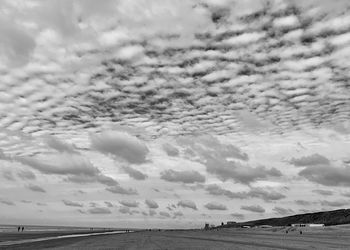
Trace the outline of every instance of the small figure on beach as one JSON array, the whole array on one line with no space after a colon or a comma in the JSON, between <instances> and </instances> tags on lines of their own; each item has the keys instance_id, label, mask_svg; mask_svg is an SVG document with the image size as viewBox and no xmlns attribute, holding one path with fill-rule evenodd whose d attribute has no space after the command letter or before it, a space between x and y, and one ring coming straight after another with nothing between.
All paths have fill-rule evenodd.
<instances>
[{"instance_id":1,"label":"small figure on beach","mask_svg":"<svg viewBox=\"0 0 350 250\"><path fill-rule=\"evenodd\" d=\"M18 226L18 233L20 230L20 226Z\"/></svg>"},{"instance_id":2,"label":"small figure on beach","mask_svg":"<svg viewBox=\"0 0 350 250\"><path fill-rule=\"evenodd\" d=\"M22 233L24 231L24 227L22 225Z\"/></svg>"},{"instance_id":3,"label":"small figure on beach","mask_svg":"<svg viewBox=\"0 0 350 250\"><path fill-rule=\"evenodd\" d=\"M300 231L300 234L302 234L302 231Z\"/></svg>"}]
</instances>

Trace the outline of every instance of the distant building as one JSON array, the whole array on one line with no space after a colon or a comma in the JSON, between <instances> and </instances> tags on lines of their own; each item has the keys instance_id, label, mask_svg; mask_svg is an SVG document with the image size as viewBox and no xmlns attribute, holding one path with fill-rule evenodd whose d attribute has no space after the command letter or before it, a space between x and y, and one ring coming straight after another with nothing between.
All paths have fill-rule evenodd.
<instances>
[{"instance_id":1,"label":"distant building","mask_svg":"<svg viewBox=\"0 0 350 250\"><path fill-rule=\"evenodd\" d=\"M326 225L322 224L306 223L305 224L303 223L298 223L300 224L291 224L292 227L323 227Z\"/></svg>"},{"instance_id":2,"label":"distant building","mask_svg":"<svg viewBox=\"0 0 350 250\"><path fill-rule=\"evenodd\" d=\"M324 224L308 224L309 227L323 227L326 225Z\"/></svg>"},{"instance_id":3,"label":"distant building","mask_svg":"<svg viewBox=\"0 0 350 250\"><path fill-rule=\"evenodd\" d=\"M306 224L302 224L301 223L297 224L291 224L292 227L306 227Z\"/></svg>"}]
</instances>

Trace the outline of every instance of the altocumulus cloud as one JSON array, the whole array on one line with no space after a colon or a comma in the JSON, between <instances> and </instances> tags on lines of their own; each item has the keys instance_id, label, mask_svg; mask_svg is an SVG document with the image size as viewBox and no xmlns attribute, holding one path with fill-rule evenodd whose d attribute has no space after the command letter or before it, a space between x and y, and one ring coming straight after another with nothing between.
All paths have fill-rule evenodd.
<instances>
[{"instance_id":1,"label":"altocumulus cloud","mask_svg":"<svg viewBox=\"0 0 350 250\"><path fill-rule=\"evenodd\" d=\"M28 170L22 170L18 172L17 175L17 176L23 180L35 180L36 178L35 174L32 171Z\"/></svg>"},{"instance_id":2,"label":"altocumulus cloud","mask_svg":"<svg viewBox=\"0 0 350 250\"><path fill-rule=\"evenodd\" d=\"M216 194L215 200L255 198L268 202L284 199L284 194L268 188L260 190L252 189L256 181L263 180L272 185L283 174L269 165L282 153L291 164L300 168L301 179L311 190L319 188L317 184L349 187L350 174L346 167L332 165L324 156L303 154L319 149L338 163L345 155L349 137L349 112L349 89L347 76L349 71L349 21L348 8L342 8L341 13L332 13L333 2L324 14L317 1L317 9L307 9L302 3L292 4L287 1L273 1L263 7L258 3L249 3L247 12L238 7L241 1L181 1L143 1L99 2L93 1L37 1L33 4L23 4L19 1L1 1L2 12L0 26L0 58L0 76L0 146L8 156L27 160L37 176L48 180L44 187L55 197L61 197L71 185L89 183L106 185L107 191L101 189L101 200L111 196L110 192L121 194L135 194L135 190L122 187L114 179L115 165L98 154L93 149L129 166L123 169L130 177L130 187L137 187L133 179L153 182L161 192L148 197L158 197L165 205L175 196L169 191L178 188L177 193L196 202ZM194 198L187 185L178 185L173 183L190 183L194 180L159 182L159 173L168 168L163 166L183 156L204 168L208 173L200 172L211 183L226 181L224 188L218 186L204 187L206 193ZM185 147L171 143L163 146L166 138L177 138L184 134L188 141ZM13 182L22 179L13 168L7 176L12 183L6 181L3 185L16 186ZM113 131L102 132L120 126L132 126L138 133ZM90 191L95 185L85 185L88 194L79 197L79 202L89 203ZM293 154L296 139L304 146L301 157ZM139 172L136 164L148 164L146 173ZM147 195L149 183L143 183L142 194ZM32 216L29 209L17 215ZM243 192L236 192L242 183L247 190ZM331 144L328 136L329 130L333 130ZM308 203L319 208L320 201ZM281 181L294 182L294 176ZM62 188L52 188L58 181ZM73 183L60 183L60 178ZM57 213L58 220L66 216ZM305 190L303 183L296 188ZM187 170L194 170L189 162ZM0 158L6 158L0 149ZM42 138L43 134L56 135ZM87 136L91 132L90 145ZM312 148L308 142L316 142ZM312 133L304 133L303 128ZM196 134L204 136L186 136ZM349 166L349 160L343 162Z\"/></svg>"},{"instance_id":3,"label":"altocumulus cloud","mask_svg":"<svg viewBox=\"0 0 350 250\"><path fill-rule=\"evenodd\" d=\"M134 164L141 164L146 162L146 157L149 151L146 145L142 142L136 137L129 134L125 132L113 131L107 131L100 134L92 135L91 137L91 141L93 148L103 153L108 155L112 155L123 159L128 162Z\"/></svg>"},{"instance_id":4,"label":"altocumulus cloud","mask_svg":"<svg viewBox=\"0 0 350 250\"><path fill-rule=\"evenodd\" d=\"M148 208L153 209L157 209L159 206L155 201L146 199L145 201L145 205L146 204Z\"/></svg>"},{"instance_id":5,"label":"altocumulus cloud","mask_svg":"<svg viewBox=\"0 0 350 250\"><path fill-rule=\"evenodd\" d=\"M247 154L231 144L224 144L212 136L206 135L207 136L191 137L188 138L182 137L178 139L179 143L190 147L192 151L196 153L200 158L199 162L205 165L207 172L214 175L224 182L232 178L235 182L249 185L251 183L257 180L265 179L273 177L278 177L283 176L281 172L275 168L268 169L263 166L251 167L246 162L249 158Z\"/></svg>"},{"instance_id":6,"label":"altocumulus cloud","mask_svg":"<svg viewBox=\"0 0 350 250\"><path fill-rule=\"evenodd\" d=\"M255 181L272 177L278 177L283 176L281 172L275 168L267 169L266 167L262 166L255 167L251 167L247 165L242 165L241 163L232 161L228 161L224 159L209 157L208 156L205 164L208 172L217 176L220 180L225 181L232 179L238 183L247 184L247 185Z\"/></svg>"},{"instance_id":7,"label":"altocumulus cloud","mask_svg":"<svg viewBox=\"0 0 350 250\"><path fill-rule=\"evenodd\" d=\"M350 186L350 168L348 167L336 167L329 165L313 165L311 166L307 166L306 168L299 172L299 176L305 177L307 179L312 182L313 182L327 186Z\"/></svg>"},{"instance_id":8,"label":"altocumulus cloud","mask_svg":"<svg viewBox=\"0 0 350 250\"><path fill-rule=\"evenodd\" d=\"M145 180L147 177L147 175L136 169L130 166L122 166L122 169L132 178L136 180Z\"/></svg>"},{"instance_id":9,"label":"altocumulus cloud","mask_svg":"<svg viewBox=\"0 0 350 250\"><path fill-rule=\"evenodd\" d=\"M276 207L275 206L272 210L276 213L280 215L284 215L293 214L294 212L293 210L289 208Z\"/></svg>"},{"instance_id":10,"label":"altocumulus cloud","mask_svg":"<svg viewBox=\"0 0 350 250\"><path fill-rule=\"evenodd\" d=\"M177 148L170 144L168 143L164 143L166 144L162 144L164 145L162 146L164 150L167 154L169 156L178 156L179 154L179 150Z\"/></svg>"},{"instance_id":11,"label":"altocumulus cloud","mask_svg":"<svg viewBox=\"0 0 350 250\"><path fill-rule=\"evenodd\" d=\"M333 191L328 190L324 190L316 189L317 190L312 190L313 193L315 193L325 196L329 196L333 195Z\"/></svg>"},{"instance_id":12,"label":"altocumulus cloud","mask_svg":"<svg viewBox=\"0 0 350 250\"><path fill-rule=\"evenodd\" d=\"M214 202L210 202L205 205L203 206L209 210L227 210L227 207L224 205L220 203Z\"/></svg>"},{"instance_id":13,"label":"altocumulus cloud","mask_svg":"<svg viewBox=\"0 0 350 250\"><path fill-rule=\"evenodd\" d=\"M323 200L319 202L321 203L320 204L324 206L337 207L342 207L346 205L349 205L350 203L348 200L339 200L331 201L327 200Z\"/></svg>"},{"instance_id":14,"label":"altocumulus cloud","mask_svg":"<svg viewBox=\"0 0 350 250\"><path fill-rule=\"evenodd\" d=\"M162 171L160 174L160 178L169 182L180 182L188 184L193 183L197 183L195 182L201 183L205 182L205 176L196 171L192 170L193 171L177 171L169 169L169 170Z\"/></svg>"},{"instance_id":15,"label":"altocumulus cloud","mask_svg":"<svg viewBox=\"0 0 350 250\"><path fill-rule=\"evenodd\" d=\"M55 154L50 154L40 155L36 157L17 157L14 159L37 170L44 174L53 175L57 175L66 176L68 181L80 183L98 182L105 185L114 185L118 184L113 178L106 176L101 173L99 169L92 165L90 161L84 157L80 155L67 153L59 153Z\"/></svg>"},{"instance_id":16,"label":"altocumulus cloud","mask_svg":"<svg viewBox=\"0 0 350 250\"><path fill-rule=\"evenodd\" d=\"M137 195L138 193L136 189L130 188L126 188L122 187L119 185L113 185L115 186L107 187L106 189L107 191L118 194L131 195Z\"/></svg>"},{"instance_id":17,"label":"altocumulus cloud","mask_svg":"<svg viewBox=\"0 0 350 250\"><path fill-rule=\"evenodd\" d=\"M170 218L171 217L169 213L167 212L162 211L158 213L160 214L159 215L163 216L164 217Z\"/></svg>"},{"instance_id":18,"label":"altocumulus cloud","mask_svg":"<svg viewBox=\"0 0 350 250\"><path fill-rule=\"evenodd\" d=\"M138 207L139 203L135 201L133 201L121 200L123 201L119 201L119 203L126 207Z\"/></svg>"},{"instance_id":19,"label":"altocumulus cloud","mask_svg":"<svg viewBox=\"0 0 350 250\"><path fill-rule=\"evenodd\" d=\"M271 190L265 190L261 188L253 188L249 191L239 192L234 192L222 188L216 184L210 184L205 187L205 190L210 194L216 196L227 196L228 198L235 199L236 199L259 198L267 202L274 201L282 199L284 199L286 196L278 192Z\"/></svg>"},{"instance_id":20,"label":"altocumulus cloud","mask_svg":"<svg viewBox=\"0 0 350 250\"><path fill-rule=\"evenodd\" d=\"M27 185L27 188L35 192L40 192L44 193L46 192L45 189L44 189L41 187L37 185L32 184L28 184L30 185Z\"/></svg>"},{"instance_id":21,"label":"altocumulus cloud","mask_svg":"<svg viewBox=\"0 0 350 250\"><path fill-rule=\"evenodd\" d=\"M230 215L235 218L241 220L245 219L244 218L244 214L238 213L231 213Z\"/></svg>"},{"instance_id":22,"label":"altocumulus cloud","mask_svg":"<svg viewBox=\"0 0 350 250\"><path fill-rule=\"evenodd\" d=\"M0 197L0 203L10 206L15 206L16 204L15 203L11 201L6 199L1 199Z\"/></svg>"},{"instance_id":23,"label":"altocumulus cloud","mask_svg":"<svg viewBox=\"0 0 350 250\"><path fill-rule=\"evenodd\" d=\"M330 162L329 159L319 154L314 154L312 155L306 156L299 158L292 158L290 161L290 163L296 166L310 166L326 164L327 166Z\"/></svg>"},{"instance_id":24,"label":"altocumulus cloud","mask_svg":"<svg viewBox=\"0 0 350 250\"><path fill-rule=\"evenodd\" d=\"M88 212L91 214L111 214L111 213L110 209L101 207L96 207L88 209Z\"/></svg>"},{"instance_id":25,"label":"altocumulus cloud","mask_svg":"<svg viewBox=\"0 0 350 250\"><path fill-rule=\"evenodd\" d=\"M68 200L62 200L62 201L66 206L79 207L83 207L83 204L81 203L76 202Z\"/></svg>"},{"instance_id":26,"label":"altocumulus cloud","mask_svg":"<svg viewBox=\"0 0 350 250\"><path fill-rule=\"evenodd\" d=\"M241 209L244 210L256 213L264 213L265 211L265 209L259 205L252 205L250 206L241 206Z\"/></svg>"},{"instance_id":27,"label":"altocumulus cloud","mask_svg":"<svg viewBox=\"0 0 350 250\"><path fill-rule=\"evenodd\" d=\"M183 200L179 201L177 205L180 207L186 208L190 208L194 210L197 210L197 206L196 205L193 201L189 200Z\"/></svg>"},{"instance_id":28,"label":"altocumulus cloud","mask_svg":"<svg viewBox=\"0 0 350 250\"><path fill-rule=\"evenodd\" d=\"M64 142L53 136L46 136L44 139L45 143L50 147L60 152L74 153L78 153L73 146Z\"/></svg>"}]
</instances>

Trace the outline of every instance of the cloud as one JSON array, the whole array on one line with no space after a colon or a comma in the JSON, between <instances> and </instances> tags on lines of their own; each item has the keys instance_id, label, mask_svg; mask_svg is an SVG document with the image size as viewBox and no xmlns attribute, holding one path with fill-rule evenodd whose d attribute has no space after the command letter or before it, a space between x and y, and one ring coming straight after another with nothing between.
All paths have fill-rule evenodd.
<instances>
[{"instance_id":1,"label":"cloud","mask_svg":"<svg viewBox=\"0 0 350 250\"><path fill-rule=\"evenodd\" d=\"M114 156L119 157L125 160L130 163L135 164L141 164L146 162L146 157L149 151L146 145L142 142L136 137L124 132L112 131L104 132L98 135L92 135L91 140L92 146L97 150L105 154Z\"/></svg>"},{"instance_id":2,"label":"cloud","mask_svg":"<svg viewBox=\"0 0 350 250\"><path fill-rule=\"evenodd\" d=\"M244 215L240 213L231 213L230 215L235 218L239 220L243 220L244 219Z\"/></svg>"},{"instance_id":3,"label":"cloud","mask_svg":"<svg viewBox=\"0 0 350 250\"><path fill-rule=\"evenodd\" d=\"M17 157L14 159L37 170L44 174L53 175L59 175L66 176L66 180L71 182L84 184L85 183L98 182L105 185L109 186L118 185L118 182L112 178L102 174L99 169L94 166L89 160L82 156L78 154L72 154L64 152L65 153L46 154L42 154L38 156L34 157Z\"/></svg>"},{"instance_id":4,"label":"cloud","mask_svg":"<svg viewBox=\"0 0 350 250\"><path fill-rule=\"evenodd\" d=\"M149 215L152 216L156 215L157 213L155 210L151 209L149 211Z\"/></svg>"},{"instance_id":5,"label":"cloud","mask_svg":"<svg viewBox=\"0 0 350 250\"><path fill-rule=\"evenodd\" d=\"M25 200L21 200L22 203L28 203L26 204L31 203L33 202L31 201Z\"/></svg>"},{"instance_id":6,"label":"cloud","mask_svg":"<svg viewBox=\"0 0 350 250\"><path fill-rule=\"evenodd\" d=\"M123 166L122 169L132 178L136 180L145 180L147 177L147 175L129 166Z\"/></svg>"},{"instance_id":7,"label":"cloud","mask_svg":"<svg viewBox=\"0 0 350 250\"><path fill-rule=\"evenodd\" d=\"M77 209L76 211L77 211L81 214L86 214L86 212L85 211L81 209Z\"/></svg>"},{"instance_id":8,"label":"cloud","mask_svg":"<svg viewBox=\"0 0 350 250\"><path fill-rule=\"evenodd\" d=\"M348 167L334 167L330 165L310 165L312 166L307 166L306 168L299 172L299 176L301 176L307 179L312 182L320 184L327 186L350 186L350 168Z\"/></svg>"},{"instance_id":9,"label":"cloud","mask_svg":"<svg viewBox=\"0 0 350 250\"><path fill-rule=\"evenodd\" d=\"M225 205L218 203L214 202L210 202L205 205L203 206L209 210L227 210L227 207Z\"/></svg>"},{"instance_id":10,"label":"cloud","mask_svg":"<svg viewBox=\"0 0 350 250\"><path fill-rule=\"evenodd\" d=\"M83 207L83 204L76 202L75 202L68 200L62 200L62 201L66 206L79 207Z\"/></svg>"},{"instance_id":11,"label":"cloud","mask_svg":"<svg viewBox=\"0 0 350 250\"><path fill-rule=\"evenodd\" d=\"M267 202L275 201L277 200L284 199L286 196L282 194L275 191L272 191L264 190L261 188L252 188L251 190L242 192L234 192L222 188L216 184L210 184L205 187L205 190L210 194L216 196L225 196L231 199L242 199L255 198L259 198Z\"/></svg>"},{"instance_id":12,"label":"cloud","mask_svg":"<svg viewBox=\"0 0 350 250\"><path fill-rule=\"evenodd\" d=\"M66 181L81 184L91 183L94 182L98 182L104 185L109 186L118 186L119 184L116 180L111 177L103 175L99 171L95 173L97 174L95 175L90 175L92 176L86 175L71 175L69 176L65 179Z\"/></svg>"},{"instance_id":13,"label":"cloud","mask_svg":"<svg viewBox=\"0 0 350 250\"><path fill-rule=\"evenodd\" d=\"M205 164L207 167L207 171L212 174L216 175L220 180L226 181L232 179L237 182L244 184L248 184L255 181L272 177L278 177L283 176L281 172L275 168L268 169L262 166L256 167L252 167L245 165L239 164L241 163L231 161L227 161L223 159L213 158L207 158L207 162Z\"/></svg>"},{"instance_id":14,"label":"cloud","mask_svg":"<svg viewBox=\"0 0 350 250\"><path fill-rule=\"evenodd\" d=\"M108 206L106 207L111 207L109 208L113 207L113 204L111 202L105 201L104 203Z\"/></svg>"},{"instance_id":15,"label":"cloud","mask_svg":"<svg viewBox=\"0 0 350 250\"><path fill-rule=\"evenodd\" d=\"M46 136L46 138L44 138L45 143L50 147L60 152L74 153L78 153L77 152L72 145L65 143L61 141L57 138L53 136Z\"/></svg>"},{"instance_id":16,"label":"cloud","mask_svg":"<svg viewBox=\"0 0 350 250\"><path fill-rule=\"evenodd\" d=\"M110 192L118 194L131 195L137 195L138 193L136 189L130 188L124 188L118 185L114 185L116 186L107 187L106 190Z\"/></svg>"},{"instance_id":17,"label":"cloud","mask_svg":"<svg viewBox=\"0 0 350 250\"><path fill-rule=\"evenodd\" d=\"M1 57L5 57L8 64L14 66L21 66L27 63L30 55L34 49L36 45L33 36L27 31L22 27L13 23L10 19L6 19L6 14L1 20L0 31L8 39L0 39L0 45L4 48L0 52ZM3 52L6 55L1 55Z\"/></svg>"},{"instance_id":18,"label":"cloud","mask_svg":"<svg viewBox=\"0 0 350 250\"><path fill-rule=\"evenodd\" d=\"M276 207L275 206L272 210L276 213L280 215L281 215L285 216L283 215L293 214L294 212L293 210L289 208Z\"/></svg>"},{"instance_id":19,"label":"cloud","mask_svg":"<svg viewBox=\"0 0 350 250\"><path fill-rule=\"evenodd\" d=\"M11 201L4 199L0 199L0 203L10 206L15 206L15 203Z\"/></svg>"},{"instance_id":20,"label":"cloud","mask_svg":"<svg viewBox=\"0 0 350 250\"><path fill-rule=\"evenodd\" d=\"M248 155L237 147L231 144L225 144L221 143L219 139L218 139L212 135L202 135L200 136L195 136L186 138L182 137L179 138L178 141L183 144L190 146L193 151L200 155L205 159L209 158L228 159L236 159L244 161L250 160L249 159Z\"/></svg>"},{"instance_id":21,"label":"cloud","mask_svg":"<svg viewBox=\"0 0 350 250\"><path fill-rule=\"evenodd\" d=\"M42 179L53 197L61 197L62 189L50 188L64 179L75 191L74 185L89 183L89 194L79 197L87 200L96 185L105 185L118 193L135 194L134 178L144 179L156 186L159 172L172 167L177 158L185 156L187 172L205 166L207 173L200 171L206 180L193 183L224 181L237 183L228 190L218 187L204 187L210 195L219 195L214 200L255 198L264 201L280 201L285 194L273 189L253 190L254 182L262 180L272 183L286 172L285 182L296 180L291 174L295 171L278 165L282 154L294 164L299 167L300 175L314 183L306 183L310 188L304 188L304 178L297 188L310 191L318 188L317 184L349 187L348 167L337 165L347 155L346 147L350 130L347 122L349 102L348 92L349 50L349 16L344 5L328 3L329 8L322 7L325 1L317 2L317 9L298 2L296 8L284 1L270 1L269 5L246 3L247 8L240 8L242 3L227 1L206 1L202 3L190 1L142 1L98 2L91 1L39 1L23 4L18 1L2 1L1 6L4 10L0 18L0 70L1 74L0 99L0 146L4 153L17 161L25 162ZM111 157L119 164L129 165L130 189L121 187L113 177L117 169L92 148ZM185 187L160 181L161 193L152 193L162 200L174 195L163 187L171 189ZM135 174L136 164L143 164L147 172ZM21 181L18 170L11 168L14 178ZM309 150L320 150L320 155L307 156ZM302 159L292 153L295 149L305 153ZM247 191L234 192L243 183ZM4 179L3 187L16 185ZM186 137L187 142L181 145L179 137ZM333 14L333 5L337 5L340 11ZM161 148L165 142L175 148ZM189 196L180 190L176 190L184 198ZM142 185L146 196L149 185ZM121 126L134 128L122 132ZM6 160L0 152L1 166ZM305 148L296 147L296 142L301 142ZM159 169L163 162L168 167ZM112 129L119 131L103 132Z\"/></svg>"},{"instance_id":22,"label":"cloud","mask_svg":"<svg viewBox=\"0 0 350 250\"><path fill-rule=\"evenodd\" d=\"M175 211L173 214L173 218L181 217L185 215L180 211Z\"/></svg>"},{"instance_id":23,"label":"cloud","mask_svg":"<svg viewBox=\"0 0 350 250\"><path fill-rule=\"evenodd\" d=\"M147 208L153 209L157 209L159 206L155 201L146 199L145 202L145 204L149 207Z\"/></svg>"},{"instance_id":24,"label":"cloud","mask_svg":"<svg viewBox=\"0 0 350 250\"><path fill-rule=\"evenodd\" d=\"M37 185L32 184L28 184L30 185L27 185L27 188L35 192L39 192L46 193L45 189L44 189L41 187Z\"/></svg>"},{"instance_id":25,"label":"cloud","mask_svg":"<svg viewBox=\"0 0 350 250\"><path fill-rule=\"evenodd\" d=\"M160 214L159 215L163 216L164 217L170 218L171 217L169 213L162 211L158 213Z\"/></svg>"},{"instance_id":26,"label":"cloud","mask_svg":"<svg viewBox=\"0 0 350 250\"><path fill-rule=\"evenodd\" d=\"M312 202L305 200L295 200L295 202L297 205L306 206L307 206L312 204Z\"/></svg>"},{"instance_id":27,"label":"cloud","mask_svg":"<svg viewBox=\"0 0 350 250\"><path fill-rule=\"evenodd\" d=\"M172 145L168 143L164 143L166 144L162 144L164 145L162 146L164 151L166 152L168 156L179 156L179 150L177 148Z\"/></svg>"},{"instance_id":28,"label":"cloud","mask_svg":"<svg viewBox=\"0 0 350 250\"><path fill-rule=\"evenodd\" d=\"M193 183L197 183L195 182L201 183L205 182L205 176L204 176L198 172L193 170L191 171L177 171L170 169L168 170L163 171L160 173L161 177L160 178L169 182L180 182L188 184Z\"/></svg>"},{"instance_id":29,"label":"cloud","mask_svg":"<svg viewBox=\"0 0 350 250\"><path fill-rule=\"evenodd\" d=\"M248 197L247 192L233 192L222 188L216 184L209 184L211 185L207 185L205 189L208 193L215 196L219 196L223 195L228 197L229 198L233 199L237 198L240 199L244 199Z\"/></svg>"},{"instance_id":30,"label":"cloud","mask_svg":"<svg viewBox=\"0 0 350 250\"><path fill-rule=\"evenodd\" d=\"M121 207L118 211L123 214L132 214L130 209L131 208L127 207L123 206L125 207Z\"/></svg>"},{"instance_id":31,"label":"cloud","mask_svg":"<svg viewBox=\"0 0 350 250\"><path fill-rule=\"evenodd\" d=\"M326 165L330 163L328 159L325 157L321 155L317 154L313 154L313 155L301 157L302 158L292 158L290 161L290 163L296 166L308 166L321 165L325 164Z\"/></svg>"},{"instance_id":32,"label":"cloud","mask_svg":"<svg viewBox=\"0 0 350 250\"><path fill-rule=\"evenodd\" d=\"M17 160L26 165L28 165L37 170L45 174L70 175L78 175L95 176L100 171L92 165L90 161L83 157L79 155L70 154L66 153L60 153L62 154L41 155L34 157L18 157Z\"/></svg>"},{"instance_id":33,"label":"cloud","mask_svg":"<svg viewBox=\"0 0 350 250\"><path fill-rule=\"evenodd\" d=\"M8 170L3 170L3 171L2 173L4 178L10 181L15 181L15 179L13 175L12 171Z\"/></svg>"},{"instance_id":34,"label":"cloud","mask_svg":"<svg viewBox=\"0 0 350 250\"><path fill-rule=\"evenodd\" d=\"M199 156L199 162L206 166L207 172L214 175L224 182L231 179L238 183L249 184L254 181L273 177L278 177L283 176L281 172L275 168L267 169L265 166L251 167L245 163L241 163L249 160L248 155L235 146L228 144L222 144L218 139L211 136L200 136L198 137L190 137L188 138L182 137L178 139L178 143L191 147L191 150Z\"/></svg>"},{"instance_id":35,"label":"cloud","mask_svg":"<svg viewBox=\"0 0 350 250\"><path fill-rule=\"evenodd\" d=\"M95 202L91 202L89 203L90 207L98 207L99 205L99 204Z\"/></svg>"},{"instance_id":36,"label":"cloud","mask_svg":"<svg viewBox=\"0 0 350 250\"><path fill-rule=\"evenodd\" d=\"M32 171L28 170L22 170L18 172L17 175L19 177L23 180L35 180L36 178L35 174Z\"/></svg>"},{"instance_id":37,"label":"cloud","mask_svg":"<svg viewBox=\"0 0 350 250\"><path fill-rule=\"evenodd\" d=\"M138 207L139 203L138 205L138 202L134 201L130 201L122 200L124 201L119 201L119 203L126 207Z\"/></svg>"},{"instance_id":38,"label":"cloud","mask_svg":"<svg viewBox=\"0 0 350 250\"><path fill-rule=\"evenodd\" d=\"M260 198L265 201L268 202L280 200L286 198L286 196L282 194L275 191L267 191L260 188L254 188L248 192L248 195L249 197Z\"/></svg>"},{"instance_id":39,"label":"cloud","mask_svg":"<svg viewBox=\"0 0 350 250\"><path fill-rule=\"evenodd\" d=\"M197 210L197 206L196 205L193 201L187 200L182 200L178 202L177 206L180 207L186 208L190 208L194 210Z\"/></svg>"},{"instance_id":40,"label":"cloud","mask_svg":"<svg viewBox=\"0 0 350 250\"><path fill-rule=\"evenodd\" d=\"M350 197L350 192L343 192L341 195L346 197Z\"/></svg>"},{"instance_id":41,"label":"cloud","mask_svg":"<svg viewBox=\"0 0 350 250\"><path fill-rule=\"evenodd\" d=\"M252 205L250 206L241 206L241 209L244 210L256 213L264 213L265 211L265 209L259 205Z\"/></svg>"},{"instance_id":42,"label":"cloud","mask_svg":"<svg viewBox=\"0 0 350 250\"><path fill-rule=\"evenodd\" d=\"M336 207L340 207L347 206L350 204L350 202L346 200L339 200L333 201L324 200L320 201L320 204L324 206Z\"/></svg>"},{"instance_id":43,"label":"cloud","mask_svg":"<svg viewBox=\"0 0 350 250\"><path fill-rule=\"evenodd\" d=\"M101 207L96 207L88 209L88 212L91 214L111 214L111 213L110 209Z\"/></svg>"},{"instance_id":44,"label":"cloud","mask_svg":"<svg viewBox=\"0 0 350 250\"><path fill-rule=\"evenodd\" d=\"M333 195L333 192L329 190L322 190L318 189L316 190L312 190L313 193L315 193L325 196L329 196Z\"/></svg>"}]
</instances>

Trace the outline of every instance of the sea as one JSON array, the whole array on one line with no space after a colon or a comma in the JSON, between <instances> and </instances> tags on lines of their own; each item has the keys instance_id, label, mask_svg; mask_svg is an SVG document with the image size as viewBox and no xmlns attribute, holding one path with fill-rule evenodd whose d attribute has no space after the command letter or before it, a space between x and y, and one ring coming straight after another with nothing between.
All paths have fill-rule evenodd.
<instances>
[{"instance_id":1,"label":"sea","mask_svg":"<svg viewBox=\"0 0 350 250\"><path fill-rule=\"evenodd\" d=\"M0 232L16 232L18 231L18 227L24 227L24 231L29 232L51 232L70 231L78 231L76 232L83 231L88 231L92 229L92 228L87 227L80 227L60 226L48 226L28 225L8 225L0 224ZM115 230L112 228L100 228L95 227L97 228L93 228L95 230Z\"/></svg>"}]
</instances>

